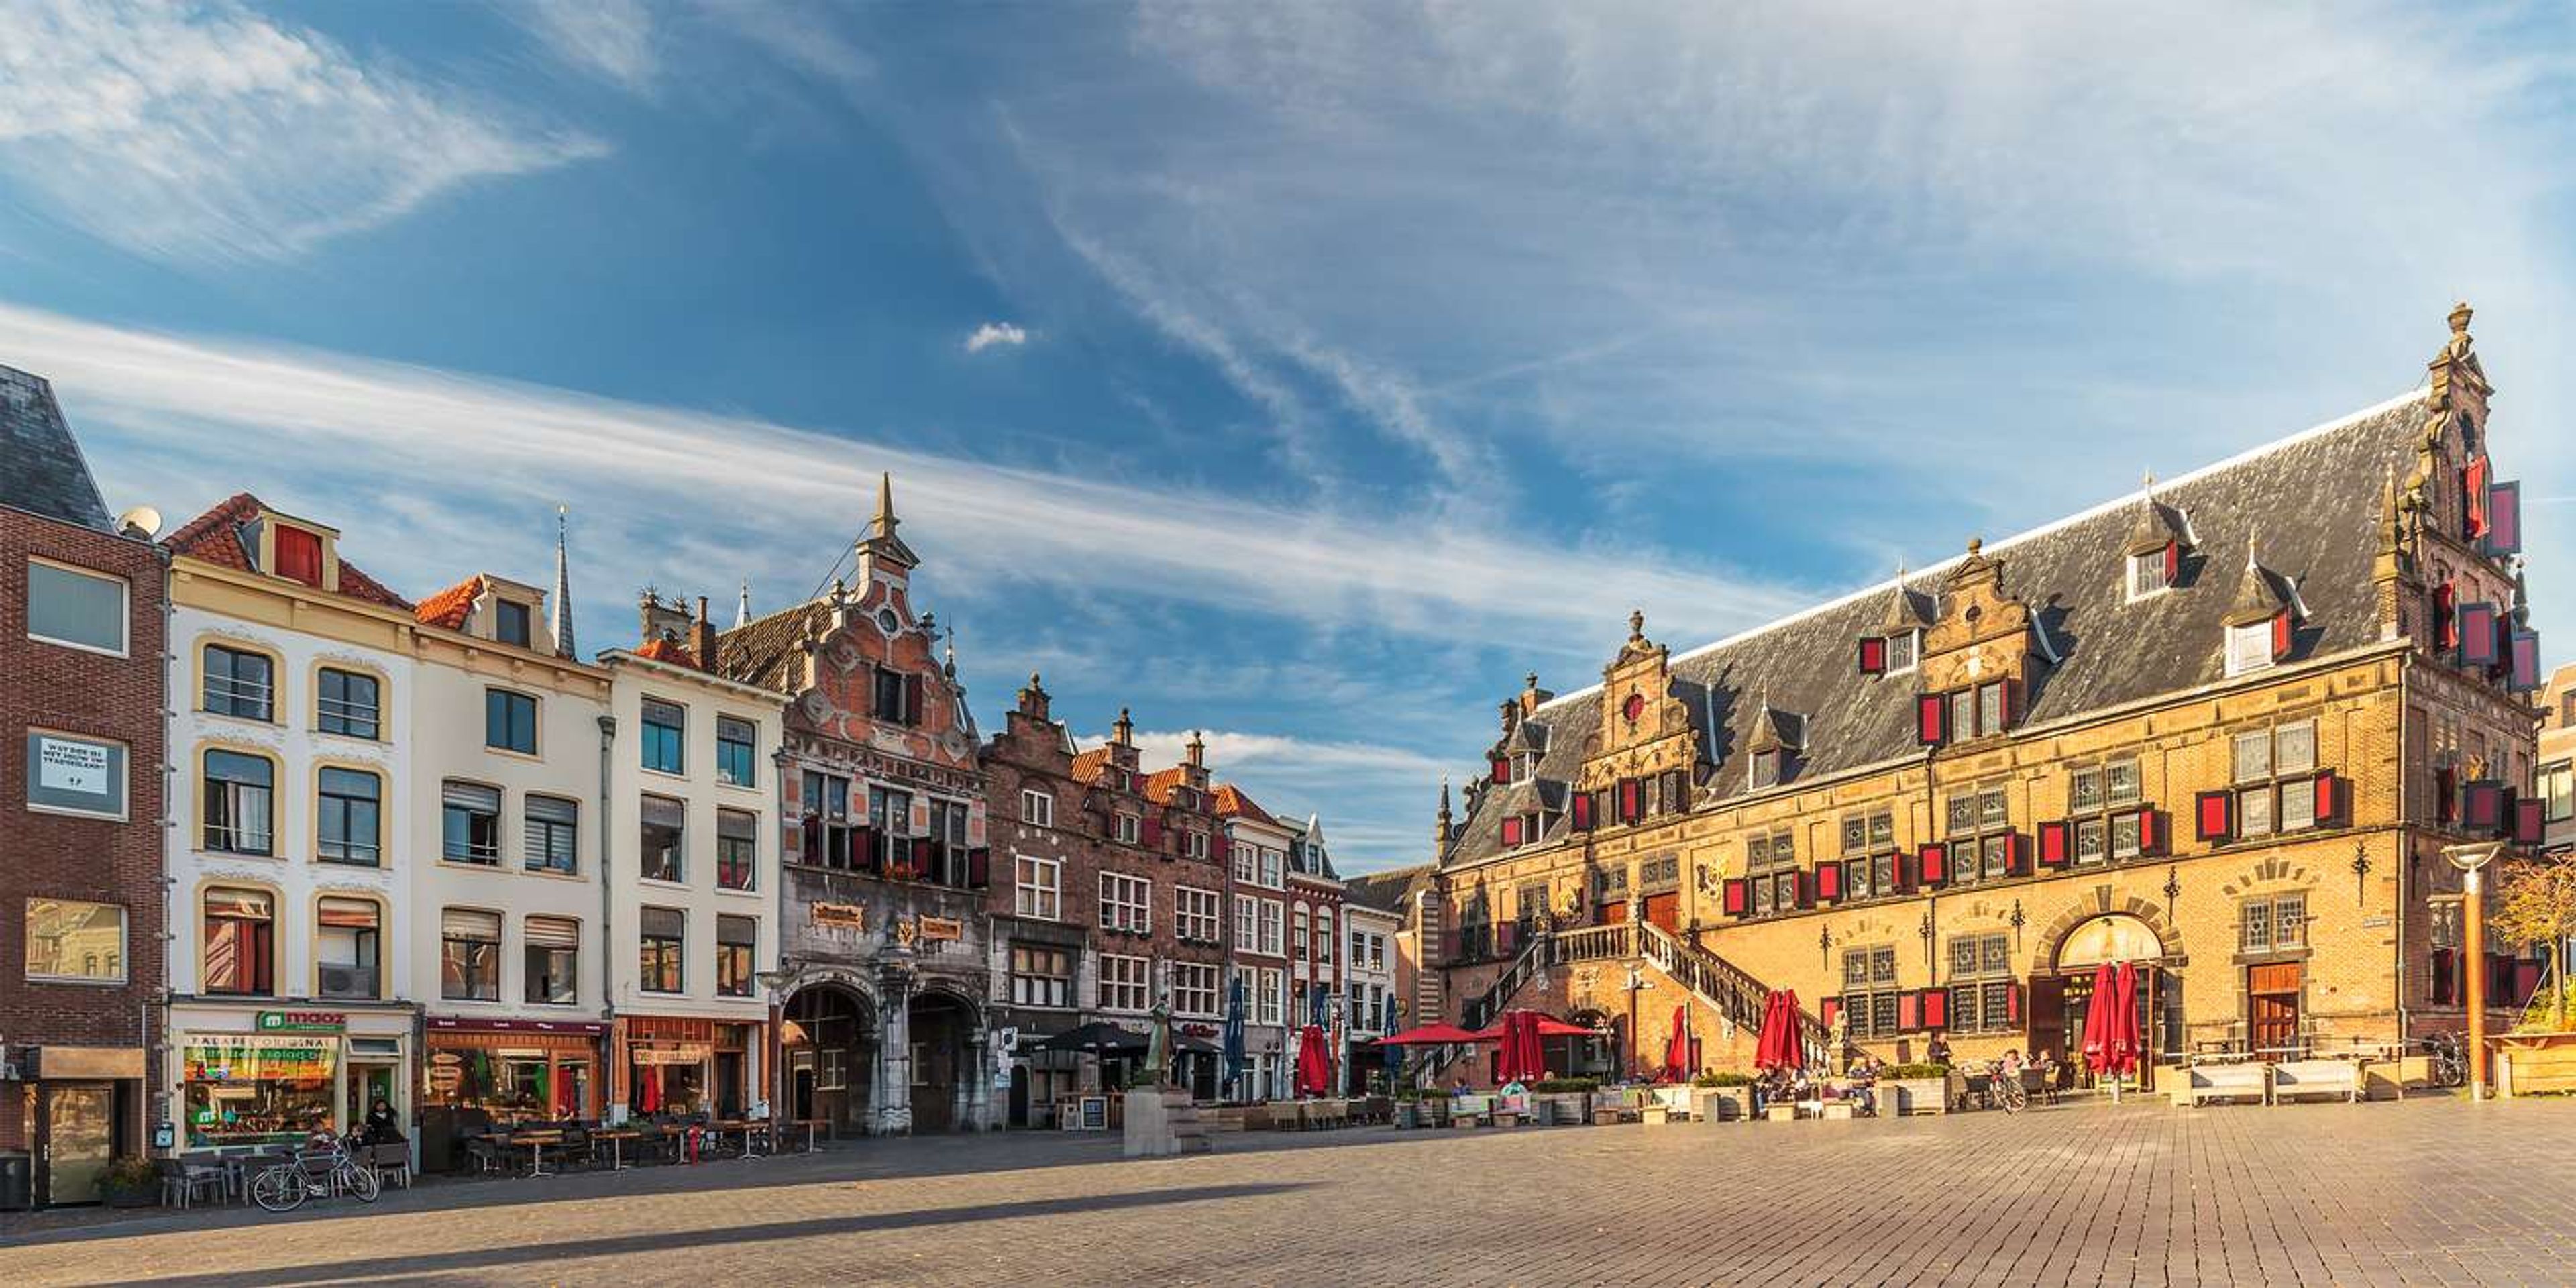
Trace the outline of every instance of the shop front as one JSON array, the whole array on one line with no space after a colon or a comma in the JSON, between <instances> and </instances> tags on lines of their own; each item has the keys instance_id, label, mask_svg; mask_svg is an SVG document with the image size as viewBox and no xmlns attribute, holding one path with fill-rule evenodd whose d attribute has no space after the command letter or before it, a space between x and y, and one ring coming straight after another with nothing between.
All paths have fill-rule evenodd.
<instances>
[{"instance_id":1,"label":"shop front","mask_svg":"<svg viewBox=\"0 0 2576 1288\"><path fill-rule=\"evenodd\" d=\"M2087 918L2063 936L2051 963L2028 978L2024 1025L2025 1051L2053 1056L2061 1065L2061 1087L2091 1087L2094 1080L2082 1057L2082 1040L2093 1008L2104 1003L2096 995L2097 974L2104 965L2130 964L2136 975L2136 1028L2147 1044L2147 1057L2139 1063L2138 1087L2152 1091L2156 1062L2177 1057L2183 1048L2177 955L2170 955L2158 931L2135 916L2113 913Z\"/></svg>"},{"instance_id":2,"label":"shop front","mask_svg":"<svg viewBox=\"0 0 2576 1288\"><path fill-rule=\"evenodd\" d=\"M402 1006L332 1009L264 1009L188 1003L172 1006L173 1085L177 1107L176 1144L182 1150L250 1149L299 1142L318 1132L345 1133L361 1125L372 1102L381 1097L407 1122L415 1083L413 1012Z\"/></svg>"},{"instance_id":3,"label":"shop front","mask_svg":"<svg viewBox=\"0 0 2576 1288\"><path fill-rule=\"evenodd\" d=\"M534 1121L597 1120L600 1111L599 1082L600 1043L608 1028L605 1024L565 1021L493 1020L432 1016L426 1021L426 1069L423 1097L425 1129L436 1119L441 1128L474 1128Z\"/></svg>"},{"instance_id":4,"label":"shop front","mask_svg":"<svg viewBox=\"0 0 2576 1288\"><path fill-rule=\"evenodd\" d=\"M640 1117L683 1118L701 1115L720 1120L742 1118L761 1100L759 1054L766 1041L766 1023L726 1021L702 1017L622 1016L617 1020L616 1040L622 1077L621 1101L629 1114Z\"/></svg>"},{"instance_id":5,"label":"shop front","mask_svg":"<svg viewBox=\"0 0 2576 1288\"><path fill-rule=\"evenodd\" d=\"M34 1179L38 1206L94 1203L101 1200L100 1183L114 1158L139 1152L134 1124L143 1101L144 1051L134 1047L93 1047L50 1044L26 1049L19 1072L34 1086L34 1154L43 1163Z\"/></svg>"}]
</instances>

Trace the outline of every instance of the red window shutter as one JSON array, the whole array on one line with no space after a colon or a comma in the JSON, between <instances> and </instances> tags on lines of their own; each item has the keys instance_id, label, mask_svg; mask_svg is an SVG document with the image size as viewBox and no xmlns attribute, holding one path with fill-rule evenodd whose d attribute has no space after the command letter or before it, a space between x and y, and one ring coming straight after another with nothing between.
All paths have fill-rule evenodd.
<instances>
[{"instance_id":1,"label":"red window shutter","mask_svg":"<svg viewBox=\"0 0 2576 1288\"><path fill-rule=\"evenodd\" d=\"M988 888L990 883L990 850L986 847L978 847L968 850L968 884L970 888Z\"/></svg>"},{"instance_id":2,"label":"red window shutter","mask_svg":"<svg viewBox=\"0 0 2576 1288\"><path fill-rule=\"evenodd\" d=\"M1211 856L1213 860L1222 863L1230 859L1231 842L1228 834L1220 829L1211 833Z\"/></svg>"},{"instance_id":3,"label":"red window shutter","mask_svg":"<svg viewBox=\"0 0 2576 1288\"><path fill-rule=\"evenodd\" d=\"M1947 715L1948 709L1945 695L1929 693L1917 695L1918 742L1924 746L1941 746L1948 740Z\"/></svg>"},{"instance_id":4,"label":"red window shutter","mask_svg":"<svg viewBox=\"0 0 2576 1288\"><path fill-rule=\"evenodd\" d=\"M1730 879L1722 883L1722 907L1725 915L1739 918L1748 915L1750 908L1749 889L1747 879Z\"/></svg>"},{"instance_id":5,"label":"red window shutter","mask_svg":"<svg viewBox=\"0 0 2576 1288\"><path fill-rule=\"evenodd\" d=\"M2006 876L2028 876L2031 871L2031 855L2028 835L2015 832L2006 835L2004 839L2006 850Z\"/></svg>"},{"instance_id":6,"label":"red window shutter","mask_svg":"<svg viewBox=\"0 0 2576 1288\"><path fill-rule=\"evenodd\" d=\"M2293 623L2290 613L2285 609L2274 617L2272 624L2272 655L2275 661L2286 659L2290 655L2293 638Z\"/></svg>"},{"instance_id":7,"label":"red window shutter","mask_svg":"<svg viewBox=\"0 0 2576 1288\"><path fill-rule=\"evenodd\" d=\"M1618 784L1620 818L1622 822L1634 824L1642 817L1642 782L1638 778L1621 779Z\"/></svg>"},{"instance_id":8,"label":"red window shutter","mask_svg":"<svg viewBox=\"0 0 2576 1288\"><path fill-rule=\"evenodd\" d=\"M2070 825L2065 822L2041 823L2038 833L2038 862L2042 867L2063 868L2069 863L2071 855Z\"/></svg>"},{"instance_id":9,"label":"red window shutter","mask_svg":"<svg viewBox=\"0 0 2576 1288\"><path fill-rule=\"evenodd\" d=\"M2489 490L2489 525L2484 542L2485 553L2499 557L2521 553L2523 549L2520 519L2520 499L2518 482L2495 483Z\"/></svg>"},{"instance_id":10,"label":"red window shutter","mask_svg":"<svg viewBox=\"0 0 2576 1288\"><path fill-rule=\"evenodd\" d=\"M2456 769L2445 767L2435 771L2435 783L2437 822L2456 822L2459 806L2459 795L2456 785Z\"/></svg>"},{"instance_id":11,"label":"red window shutter","mask_svg":"<svg viewBox=\"0 0 2576 1288\"><path fill-rule=\"evenodd\" d=\"M2496 635L2497 611L2491 603L2479 602L2462 605L2458 610L2456 631L2461 665L2467 667L2493 666L2497 661Z\"/></svg>"},{"instance_id":12,"label":"red window shutter","mask_svg":"<svg viewBox=\"0 0 2576 1288\"><path fill-rule=\"evenodd\" d=\"M2540 796L2526 799L2518 799L2514 804L2514 819L2513 840L2518 844L2539 845L2546 839L2546 800Z\"/></svg>"},{"instance_id":13,"label":"red window shutter","mask_svg":"<svg viewBox=\"0 0 2576 1288\"><path fill-rule=\"evenodd\" d=\"M1843 1010L1843 999L1838 996L1827 996L1819 999L1819 1018L1829 1029Z\"/></svg>"},{"instance_id":14,"label":"red window shutter","mask_svg":"<svg viewBox=\"0 0 2576 1288\"><path fill-rule=\"evenodd\" d=\"M1490 762L1492 782L1496 784L1507 784L1512 781L1511 772L1511 763L1508 757L1493 757Z\"/></svg>"},{"instance_id":15,"label":"red window shutter","mask_svg":"<svg viewBox=\"0 0 2576 1288\"><path fill-rule=\"evenodd\" d=\"M319 587L322 579L322 550L319 535L279 525L275 531L275 573L282 577Z\"/></svg>"},{"instance_id":16,"label":"red window shutter","mask_svg":"<svg viewBox=\"0 0 2576 1288\"><path fill-rule=\"evenodd\" d=\"M2462 486L2464 506L2464 536L2471 541L2478 541L2487 535L2489 528L2489 484L2492 465L2486 456L2480 455L2469 462L2462 472Z\"/></svg>"},{"instance_id":17,"label":"red window shutter","mask_svg":"<svg viewBox=\"0 0 2576 1288\"><path fill-rule=\"evenodd\" d=\"M2508 645L2508 687L2516 692L2534 692L2542 687L2538 639L2536 631L2517 630L2512 632Z\"/></svg>"},{"instance_id":18,"label":"red window shutter","mask_svg":"<svg viewBox=\"0 0 2576 1288\"><path fill-rule=\"evenodd\" d=\"M874 829L862 827L853 829L853 844L860 858L860 868L871 873L883 873L884 866Z\"/></svg>"},{"instance_id":19,"label":"red window shutter","mask_svg":"<svg viewBox=\"0 0 2576 1288\"><path fill-rule=\"evenodd\" d=\"M2432 950L2430 961L2430 999L2437 1004L2456 1004L2456 953L2453 949L2437 948Z\"/></svg>"},{"instance_id":20,"label":"red window shutter","mask_svg":"<svg viewBox=\"0 0 2576 1288\"><path fill-rule=\"evenodd\" d=\"M2160 856L2166 853L2169 841L2169 825L2163 812L2151 809L2140 809L2138 813L2141 855L2146 856Z\"/></svg>"},{"instance_id":21,"label":"red window shutter","mask_svg":"<svg viewBox=\"0 0 2576 1288\"><path fill-rule=\"evenodd\" d=\"M2463 821L2467 829L2472 831L2489 832L2501 830L2505 823L2504 795L2502 785L2491 781L2480 781L2468 785L2465 792L2465 817Z\"/></svg>"},{"instance_id":22,"label":"red window shutter","mask_svg":"<svg viewBox=\"0 0 2576 1288\"><path fill-rule=\"evenodd\" d=\"M1945 1030L1948 1026L1950 995L1948 990L1939 988L1921 990L1918 1014L1921 1028L1933 1030Z\"/></svg>"},{"instance_id":23,"label":"red window shutter","mask_svg":"<svg viewBox=\"0 0 2576 1288\"><path fill-rule=\"evenodd\" d=\"M2196 801L2197 839L2204 842L2223 843L2233 838L2233 820L2234 796L2229 790L2199 792Z\"/></svg>"},{"instance_id":24,"label":"red window shutter","mask_svg":"<svg viewBox=\"0 0 2576 1288\"><path fill-rule=\"evenodd\" d=\"M1816 902L1817 886L1816 874L1812 871L1802 871L1797 874L1797 906L1802 909L1814 908Z\"/></svg>"},{"instance_id":25,"label":"red window shutter","mask_svg":"<svg viewBox=\"0 0 2576 1288\"><path fill-rule=\"evenodd\" d=\"M924 717L921 678L918 674L907 674L903 677L902 692L903 710L898 718L907 723L921 723Z\"/></svg>"},{"instance_id":26,"label":"red window shutter","mask_svg":"<svg viewBox=\"0 0 2576 1288\"><path fill-rule=\"evenodd\" d=\"M1897 856L1895 876L1897 893L1910 893L1922 884L1921 861L1918 854L1901 854Z\"/></svg>"},{"instance_id":27,"label":"red window shutter","mask_svg":"<svg viewBox=\"0 0 2576 1288\"><path fill-rule=\"evenodd\" d=\"M1858 671L1862 674L1875 676L1884 674L1886 670L1886 640L1881 636L1863 636L1858 642Z\"/></svg>"},{"instance_id":28,"label":"red window shutter","mask_svg":"<svg viewBox=\"0 0 2576 1288\"><path fill-rule=\"evenodd\" d=\"M2166 585L2171 586L2177 582L2179 577L2180 549L2178 541L2168 543L2164 550L2164 573Z\"/></svg>"},{"instance_id":29,"label":"red window shutter","mask_svg":"<svg viewBox=\"0 0 2576 1288\"><path fill-rule=\"evenodd\" d=\"M1816 895L1818 900L1828 903L1839 903L1843 896L1843 869L1839 863L1827 863L1819 866L1815 871Z\"/></svg>"},{"instance_id":30,"label":"red window shutter","mask_svg":"<svg viewBox=\"0 0 2576 1288\"><path fill-rule=\"evenodd\" d=\"M910 853L908 868L908 875L916 879L924 877L929 871L932 841L927 837L912 838L909 849Z\"/></svg>"},{"instance_id":31,"label":"red window shutter","mask_svg":"<svg viewBox=\"0 0 2576 1288\"><path fill-rule=\"evenodd\" d=\"M2006 1000L2006 1018L2009 1023L2020 1024L2022 1016L2022 985L2015 983L2007 985Z\"/></svg>"},{"instance_id":32,"label":"red window shutter","mask_svg":"<svg viewBox=\"0 0 2576 1288\"><path fill-rule=\"evenodd\" d=\"M2527 1006L2537 989L2542 964L2537 959L2519 958L2513 961L2511 987L2508 996L2510 1006L2517 1009Z\"/></svg>"},{"instance_id":33,"label":"red window shutter","mask_svg":"<svg viewBox=\"0 0 2576 1288\"><path fill-rule=\"evenodd\" d=\"M1522 842L1521 818L1509 817L1501 821L1501 844L1506 847L1518 847Z\"/></svg>"},{"instance_id":34,"label":"red window shutter","mask_svg":"<svg viewBox=\"0 0 2576 1288\"><path fill-rule=\"evenodd\" d=\"M1919 869L1922 885L1927 888L1939 889L1947 884L1946 844L1942 843L1930 843L1921 848L1919 859Z\"/></svg>"},{"instance_id":35,"label":"red window shutter","mask_svg":"<svg viewBox=\"0 0 2576 1288\"><path fill-rule=\"evenodd\" d=\"M1900 1031L1914 1031L1924 1027L1921 1018L1922 994L1915 992L1900 993L1898 1000L1898 1027Z\"/></svg>"},{"instance_id":36,"label":"red window shutter","mask_svg":"<svg viewBox=\"0 0 2576 1288\"><path fill-rule=\"evenodd\" d=\"M1572 826L1576 831L1589 831L1593 828L1592 813L1592 799L1589 793L1576 793L1571 797L1570 806Z\"/></svg>"},{"instance_id":37,"label":"red window shutter","mask_svg":"<svg viewBox=\"0 0 2576 1288\"><path fill-rule=\"evenodd\" d=\"M2340 820L2338 778L2332 771L2320 773L2314 781L2314 813L2316 825L2322 827L2331 825Z\"/></svg>"}]
</instances>

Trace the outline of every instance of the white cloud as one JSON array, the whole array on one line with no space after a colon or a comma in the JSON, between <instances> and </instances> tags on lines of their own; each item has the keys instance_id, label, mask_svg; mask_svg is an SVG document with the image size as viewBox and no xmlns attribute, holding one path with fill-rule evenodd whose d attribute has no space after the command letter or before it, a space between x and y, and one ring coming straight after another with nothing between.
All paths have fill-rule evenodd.
<instances>
[{"instance_id":1,"label":"white cloud","mask_svg":"<svg viewBox=\"0 0 2576 1288\"><path fill-rule=\"evenodd\" d=\"M977 353L997 345L1016 347L1025 345L1029 338L1028 332L1020 326L1007 322L986 322L978 327L964 342L966 353Z\"/></svg>"},{"instance_id":2,"label":"white cloud","mask_svg":"<svg viewBox=\"0 0 2576 1288\"><path fill-rule=\"evenodd\" d=\"M479 180L542 170L601 153L603 145L578 134L530 129L456 92L418 82L397 66L361 59L318 33L269 20L227 0L193 4L33 0L10 8L11 38L0 42L0 175L42 207L91 234L153 256L190 260L289 258L326 239L392 221L451 189Z\"/></svg>"},{"instance_id":3,"label":"white cloud","mask_svg":"<svg viewBox=\"0 0 2576 1288\"><path fill-rule=\"evenodd\" d=\"M640 91L650 85L659 69L654 14L641 0L534 0L505 6L505 11L521 22L567 64L626 89Z\"/></svg>"},{"instance_id":4,"label":"white cloud","mask_svg":"<svg viewBox=\"0 0 2576 1288\"><path fill-rule=\"evenodd\" d=\"M1313 814L1323 829L1337 868L1345 875L1420 861L1426 854L1437 784L1455 765L1406 749L1376 744L1315 740L1253 732L1213 730L1203 732L1212 781L1237 784L1273 816L1300 821ZM1134 734L1142 763L1152 769L1180 763L1192 731L1159 731ZM1408 827L1398 820L1419 818L1419 827Z\"/></svg>"},{"instance_id":5,"label":"white cloud","mask_svg":"<svg viewBox=\"0 0 2576 1288\"><path fill-rule=\"evenodd\" d=\"M149 498L170 508L208 503L236 487L262 491L333 469L329 504L312 508L352 530L352 547L415 587L455 574L456 551L431 538L390 550L359 537L375 497L431 497L450 511L469 504L546 515L558 499L614 535L585 542L616 584L637 585L667 565L671 512L687 512L703 541L765 566L746 569L773 586L797 580L781 560L818 561L848 534L829 531L831 515L861 524L880 469L891 469L915 545L938 550L943 579L1044 583L1075 592L1161 598L1288 619L1314 630L1349 624L1433 637L1507 638L1532 632L1607 635L1635 604L1654 607L1675 638L1740 628L1799 606L1806 593L1617 552L1569 552L1550 543L1402 514L1363 516L1268 507L1234 495L981 462L711 412L653 406L312 350L128 330L0 304L0 355L50 377L107 479L130 468L206 489L207 495Z\"/></svg>"}]
</instances>

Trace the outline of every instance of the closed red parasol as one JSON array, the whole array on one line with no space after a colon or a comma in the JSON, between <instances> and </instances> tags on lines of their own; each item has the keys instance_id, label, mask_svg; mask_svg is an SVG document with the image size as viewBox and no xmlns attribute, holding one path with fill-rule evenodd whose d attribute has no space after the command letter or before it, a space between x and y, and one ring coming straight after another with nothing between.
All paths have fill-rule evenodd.
<instances>
[{"instance_id":1,"label":"closed red parasol","mask_svg":"<svg viewBox=\"0 0 2576 1288\"><path fill-rule=\"evenodd\" d=\"M2097 966L2092 996L2087 1008L2083 1037L2083 1058L2087 1067L2098 1076L2111 1070L2110 1046L2112 1018L2117 1006L2117 986L2115 970L2108 961Z\"/></svg>"},{"instance_id":2,"label":"closed red parasol","mask_svg":"<svg viewBox=\"0 0 2576 1288\"><path fill-rule=\"evenodd\" d=\"M1686 1004L1676 1004L1664 1059L1664 1079L1669 1082L1679 1082L1689 1074L1690 1031Z\"/></svg>"},{"instance_id":3,"label":"closed red parasol","mask_svg":"<svg viewBox=\"0 0 2576 1288\"><path fill-rule=\"evenodd\" d=\"M2140 1065L2141 1037L2138 1014L2138 972L2134 963L2122 961L2117 968L2116 979L2117 1006L2111 1021L2112 1031L2109 1038L2112 1066L2116 1073L2134 1073Z\"/></svg>"}]
</instances>

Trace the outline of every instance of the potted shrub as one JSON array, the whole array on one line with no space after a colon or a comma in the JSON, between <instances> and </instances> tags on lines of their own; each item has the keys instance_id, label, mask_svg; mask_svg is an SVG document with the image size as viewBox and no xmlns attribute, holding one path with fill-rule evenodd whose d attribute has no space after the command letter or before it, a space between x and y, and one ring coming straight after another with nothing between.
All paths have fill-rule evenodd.
<instances>
[{"instance_id":1,"label":"potted shrub","mask_svg":"<svg viewBox=\"0 0 2576 1288\"><path fill-rule=\"evenodd\" d=\"M105 1205L114 1208L136 1208L155 1205L159 1202L161 1183L158 1167L152 1160L138 1157L123 1157L110 1162L99 1183Z\"/></svg>"},{"instance_id":2,"label":"potted shrub","mask_svg":"<svg viewBox=\"0 0 2576 1288\"><path fill-rule=\"evenodd\" d=\"M1424 1125L1424 1113L1421 1094L1417 1089L1399 1089L1394 1098L1394 1125L1399 1129L1417 1129Z\"/></svg>"},{"instance_id":3,"label":"potted shrub","mask_svg":"<svg viewBox=\"0 0 2576 1288\"><path fill-rule=\"evenodd\" d=\"M1877 1084L1882 1092L1894 1091L1897 1112L1904 1114L1940 1114L1948 1111L1950 1070L1948 1065L1924 1063L1891 1066L1882 1076Z\"/></svg>"},{"instance_id":4,"label":"potted shrub","mask_svg":"<svg viewBox=\"0 0 2576 1288\"><path fill-rule=\"evenodd\" d=\"M1546 1106L1544 1122L1557 1125L1585 1123L1589 1117L1591 1094L1598 1089L1598 1079L1578 1077L1544 1079L1532 1085L1533 1104Z\"/></svg>"},{"instance_id":5,"label":"potted shrub","mask_svg":"<svg viewBox=\"0 0 2576 1288\"><path fill-rule=\"evenodd\" d=\"M1711 1122L1731 1119L1740 1120L1750 1118L1750 1076L1741 1072L1725 1071L1696 1074L1691 1082L1693 1113L1700 1121Z\"/></svg>"}]
</instances>

